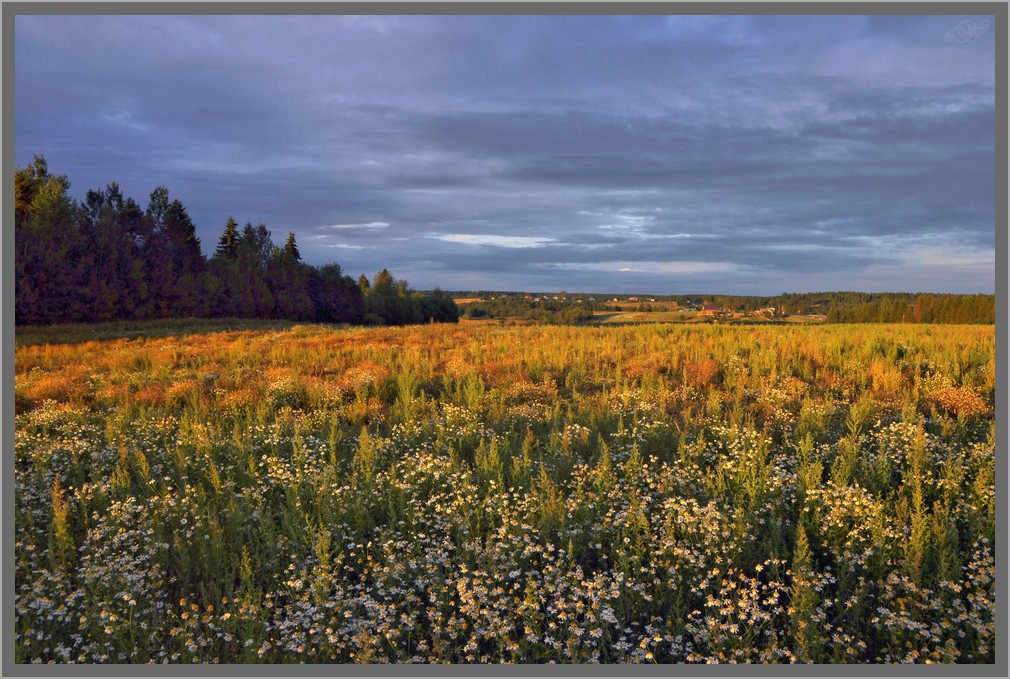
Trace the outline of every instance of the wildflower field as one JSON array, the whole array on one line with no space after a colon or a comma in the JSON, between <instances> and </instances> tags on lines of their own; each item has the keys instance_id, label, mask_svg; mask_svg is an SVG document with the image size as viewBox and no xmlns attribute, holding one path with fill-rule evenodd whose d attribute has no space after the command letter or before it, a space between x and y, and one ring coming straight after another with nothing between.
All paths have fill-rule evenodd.
<instances>
[{"instance_id":1,"label":"wildflower field","mask_svg":"<svg viewBox=\"0 0 1010 679\"><path fill-rule=\"evenodd\" d=\"M15 356L16 662L29 662L525 662L995 662L995 339L993 326L937 325L518 327L440 325L361 329L279 323L245 330L207 327L195 331L79 341L19 330Z\"/></svg>"}]
</instances>

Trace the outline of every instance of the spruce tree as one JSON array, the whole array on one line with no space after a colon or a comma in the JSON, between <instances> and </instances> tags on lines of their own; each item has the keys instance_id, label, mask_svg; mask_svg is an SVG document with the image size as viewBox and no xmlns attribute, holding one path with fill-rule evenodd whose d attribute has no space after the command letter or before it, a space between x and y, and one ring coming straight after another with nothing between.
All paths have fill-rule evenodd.
<instances>
[{"instance_id":1,"label":"spruce tree","mask_svg":"<svg viewBox=\"0 0 1010 679\"><path fill-rule=\"evenodd\" d=\"M284 254L295 262L301 262L301 257L297 247L294 234L289 231L289 235L283 249Z\"/></svg>"},{"instance_id":2,"label":"spruce tree","mask_svg":"<svg viewBox=\"0 0 1010 679\"><path fill-rule=\"evenodd\" d=\"M383 296L389 296L395 293L393 275L385 268L377 274L373 280L372 289L372 294Z\"/></svg>"},{"instance_id":3,"label":"spruce tree","mask_svg":"<svg viewBox=\"0 0 1010 679\"><path fill-rule=\"evenodd\" d=\"M244 261L247 266L253 266L261 268L265 268L274 253L275 247L272 241L271 234L265 225L261 223L253 227L251 223L247 223L243 229L237 245L238 259Z\"/></svg>"},{"instance_id":4,"label":"spruce tree","mask_svg":"<svg viewBox=\"0 0 1010 679\"><path fill-rule=\"evenodd\" d=\"M229 217L219 241L216 251L216 257L235 260L237 254L240 237L237 224L233 217Z\"/></svg>"}]
</instances>

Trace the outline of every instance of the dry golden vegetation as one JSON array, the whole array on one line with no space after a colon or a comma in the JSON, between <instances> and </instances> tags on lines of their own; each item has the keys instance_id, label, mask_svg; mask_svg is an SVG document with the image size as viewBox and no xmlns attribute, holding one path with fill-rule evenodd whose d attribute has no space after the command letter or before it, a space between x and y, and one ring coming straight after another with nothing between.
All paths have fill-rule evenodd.
<instances>
[{"instance_id":1,"label":"dry golden vegetation","mask_svg":"<svg viewBox=\"0 0 1010 679\"><path fill-rule=\"evenodd\" d=\"M277 324L249 329L202 327L190 331L87 340L88 332L67 329L73 343L40 331L19 332L15 358L16 662L995 662L995 339L993 326L673 326L610 327L450 325L363 329Z\"/></svg>"}]
</instances>

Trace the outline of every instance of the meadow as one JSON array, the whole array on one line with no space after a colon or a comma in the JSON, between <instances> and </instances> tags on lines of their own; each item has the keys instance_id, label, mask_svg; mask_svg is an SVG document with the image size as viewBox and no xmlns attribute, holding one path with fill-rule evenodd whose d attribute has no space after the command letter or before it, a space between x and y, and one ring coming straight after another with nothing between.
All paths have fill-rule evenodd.
<instances>
[{"instance_id":1,"label":"meadow","mask_svg":"<svg viewBox=\"0 0 1010 679\"><path fill-rule=\"evenodd\" d=\"M902 325L569 327L563 326L434 325L368 329L264 322L244 329L222 321L188 326L53 330L18 329L15 354L15 662L421 663L995 662L995 335L993 326Z\"/></svg>"}]
</instances>

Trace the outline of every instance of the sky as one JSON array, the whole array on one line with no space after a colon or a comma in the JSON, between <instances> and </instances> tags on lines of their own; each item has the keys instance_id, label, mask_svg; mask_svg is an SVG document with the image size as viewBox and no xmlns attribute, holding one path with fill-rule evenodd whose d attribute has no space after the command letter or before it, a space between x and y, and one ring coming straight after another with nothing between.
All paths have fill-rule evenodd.
<instances>
[{"instance_id":1,"label":"sky","mask_svg":"<svg viewBox=\"0 0 1010 679\"><path fill-rule=\"evenodd\" d=\"M266 225L278 246L293 231L304 261L316 265L335 262L354 278L386 268L416 289L768 295L831 290L993 293L995 286L995 47L993 17L968 16L17 16L15 20L15 157L20 168L42 153L52 173L68 175L75 198L113 182L145 208L152 190L162 185L189 210L206 255L211 255L227 220Z\"/></svg>"}]
</instances>

